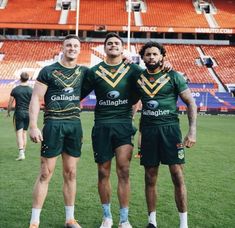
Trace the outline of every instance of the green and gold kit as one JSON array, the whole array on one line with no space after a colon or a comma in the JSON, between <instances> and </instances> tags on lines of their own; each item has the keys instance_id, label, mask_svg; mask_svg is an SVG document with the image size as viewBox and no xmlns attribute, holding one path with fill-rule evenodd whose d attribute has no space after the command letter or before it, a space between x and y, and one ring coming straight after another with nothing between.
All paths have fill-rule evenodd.
<instances>
[{"instance_id":1,"label":"green and gold kit","mask_svg":"<svg viewBox=\"0 0 235 228\"><path fill-rule=\"evenodd\" d=\"M92 73L84 80L82 92L82 98L89 94L93 89L96 96L97 103L95 109L95 121L110 123L130 121L132 117L132 106L136 101L135 86L136 88L136 81L139 76L143 70L139 66L135 64L126 64L122 62L116 65L110 65L104 62L102 62L95 66L91 69Z\"/></svg>"},{"instance_id":2,"label":"green and gold kit","mask_svg":"<svg viewBox=\"0 0 235 228\"><path fill-rule=\"evenodd\" d=\"M141 75L137 82L137 86L141 97L142 104L143 104L141 117L142 125L151 125L155 124L157 125L166 124L170 124L178 122L178 118L177 105L176 105L179 93L180 93L188 88L187 84L185 80L182 75L175 71L165 72L160 71L156 73L149 73L146 69Z\"/></svg>"},{"instance_id":3,"label":"green and gold kit","mask_svg":"<svg viewBox=\"0 0 235 228\"><path fill-rule=\"evenodd\" d=\"M40 72L37 81L38 81L48 86L47 91L44 97L45 107L44 120L51 119L79 119L80 115L80 105L81 87L83 79L88 73L89 69L86 67L77 65L76 67L72 68L67 68L63 66L58 62L57 62L49 66L44 67Z\"/></svg>"}]
</instances>

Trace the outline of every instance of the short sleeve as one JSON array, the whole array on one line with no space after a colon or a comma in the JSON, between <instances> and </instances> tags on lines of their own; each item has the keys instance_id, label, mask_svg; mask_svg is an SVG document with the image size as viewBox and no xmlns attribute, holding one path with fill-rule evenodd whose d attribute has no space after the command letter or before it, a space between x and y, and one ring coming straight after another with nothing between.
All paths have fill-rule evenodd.
<instances>
[{"instance_id":1,"label":"short sleeve","mask_svg":"<svg viewBox=\"0 0 235 228\"><path fill-rule=\"evenodd\" d=\"M41 69L37 78L37 82L38 81L46 85L48 85L49 79L49 74L48 76L47 68L45 67Z\"/></svg>"},{"instance_id":2,"label":"short sleeve","mask_svg":"<svg viewBox=\"0 0 235 228\"><path fill-rule=\"evenodd\" d=\"M188 86L186 81L182 74L181 74L178 72L174 71L173 75L175 84L176 86L177 92L178 94L182 92L187 89L188 89Z\"/></svg>"},{"instance_id":3,"label":"short sleeve","mask_svg":"<svg viewBox=\"0 0 235 228\"><path fill-rule=\"evenodd\" d=\"M10 96L14 97L15 93L15 89L12 89L11 94L10 92Z\"/></svg>"}]
</instances>

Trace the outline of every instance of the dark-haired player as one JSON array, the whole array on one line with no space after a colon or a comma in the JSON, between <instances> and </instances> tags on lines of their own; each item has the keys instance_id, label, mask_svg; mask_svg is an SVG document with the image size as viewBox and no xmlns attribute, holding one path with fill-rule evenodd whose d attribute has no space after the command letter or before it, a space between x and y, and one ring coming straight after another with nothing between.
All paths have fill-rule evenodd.
<instances>
[{"instance_id":1,"label":"dark-haired player","mask_svg":"<svg viewBox=\"0 0 235 228\"><path fill-rule=\"evenodd\" d=\"M116 171L118 179L118 187L117 191L120 207L120 216L119 227L132 228L128 220L129 200L130 191L129 170L133 147L133 137L135 133L132 123L132 105L135 103L133 95L133 86L135 86L136 77L143 71L138 65L132 64L125 64L123 60L123 48L124 44L122 39L115 33L108 33L104 42L104 50L106 54L106 60L95 66L91 69L93 73L84 81L82 98L94 89L97 101L95 109L95 124L92 131L92 139L95 161L98 167L98 189L103 210L103 220L100 228L110 228L113 224L112 216L110 207L111 191L110 176L112 159L115 155L116 163Z\"/></svg>"},{"instance_id":2,"label":"dark-haired player","mask_svg":"<svg viewBox=\"0 0 235 228\"><path fill-rule=\"evenodd\" d=\"M182 75L172 70L168 72L163 72L161 68L166 51L163 46L155 42L148 42L140 49L140 55L144 62L147 69L141 75L137 82L138 88L142 103L141 121L142 127L141 154L140 163L145 167L145 191L148 213L148 228L152 228L157 227L156 214L156 186L159 167L160 163L168 165L175 191L175 200L177 208L179 212L180 220L180 228L187 228L187 198L186 187L184 182L183 167L185 160L185 154L184 147L192 147L196 141L196 123L197 107L185 80ZM189 129L183 141L182 140L176 104L179 95L187 106L188 110Z\"/></svg>"},{"instance_id":3,"label":"dark-haired player","mask_svg":"<svg viewBox=\"0 0 235 228\"><path fill-rule=\"evenodd\" d=\"M118 184L117 191L120 208L119 228L131 228L132 226L128 220L130 187L129 173L130 163L132 155L133 145L133 137L136 131L132 124L132 106L137 102L139 98L136 92L136 81L142 70L138 65L125 63L123 59L124 41L115 33L107 33L104 43L104 50L106 54L106 60L93 67L90 76L84 80L83 86L82 99L94 89L97 101L95 109L95 123L92 132L92 141L95 161L98 167L98 189L103 211L103 220L100 228L108 228L112 227L113 223L111 211L111 191L110 176L112 159L115 155L116 163L116 171L118 179Z\"/></svg>"}]
</instances>

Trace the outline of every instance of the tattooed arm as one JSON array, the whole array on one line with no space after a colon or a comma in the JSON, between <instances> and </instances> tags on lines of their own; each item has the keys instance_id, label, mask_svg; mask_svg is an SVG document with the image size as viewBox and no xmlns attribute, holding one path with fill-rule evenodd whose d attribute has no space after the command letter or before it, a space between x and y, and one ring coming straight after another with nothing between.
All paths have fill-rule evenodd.
<instances>
[{"instance_id":1,"label":"tattooed arm","mask_svg":"<svg viewBox=\"0 0 235 228\"><path fill-rule=\"evenodd\" d=\"M197 111L197 107L194 99L189 89L187 89L185 90L179 94L179 95L183 101L187 106L187 111L189 126L189 130L184 139L184 146L188 147L189 148L193 146L196 142L196 127Z\"/></svg>"}]
</instances>

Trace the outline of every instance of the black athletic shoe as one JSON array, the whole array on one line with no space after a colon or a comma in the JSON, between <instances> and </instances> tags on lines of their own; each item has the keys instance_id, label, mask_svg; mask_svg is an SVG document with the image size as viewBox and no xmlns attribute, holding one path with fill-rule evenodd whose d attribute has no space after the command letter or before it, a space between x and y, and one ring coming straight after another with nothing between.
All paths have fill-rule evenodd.
<instances>
[{"instance_id":1,"label":"black athletic shoe","mask_svg":"<svg viewBox=\"0 0 235 228\"><path fill-rule=\"evenodd\" d=\"M155 226L151 223L149 223L146 228L158 228Z\"/></svg>"}]
</instances>

